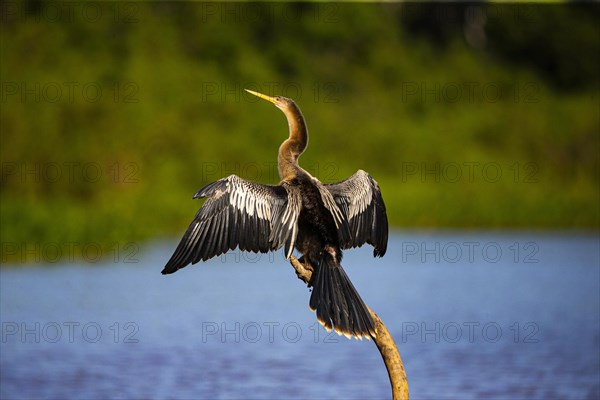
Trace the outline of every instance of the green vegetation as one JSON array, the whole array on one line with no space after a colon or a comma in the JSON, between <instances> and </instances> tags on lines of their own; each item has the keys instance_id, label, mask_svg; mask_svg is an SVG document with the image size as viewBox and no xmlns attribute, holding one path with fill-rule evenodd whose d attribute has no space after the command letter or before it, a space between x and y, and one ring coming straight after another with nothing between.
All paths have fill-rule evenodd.
<instances>
[{"instance_id":1,"label":"green vegetation","mask_svg":"<svg viewBox=\"0 0 600 400\"><path fill-rule=\"evenodd\" d=\"M243 87L294 98L303 110L311 134L309 148L300 163L324 181L340 180L361 168L371 173L381 185L393 227L599 228L599 60L598 4L579 6L490 5L474 8L466 5L207 3L87 3L21 3L2 3L1 48L1 222L2 262L34 259L44 244L99 243L107 249L148 238L180 236L201 203L190 198L201 185L232 173L265 183L277 183L276 152L288 129L279 110L243 92Z\"/></svg>"}]
</instances>

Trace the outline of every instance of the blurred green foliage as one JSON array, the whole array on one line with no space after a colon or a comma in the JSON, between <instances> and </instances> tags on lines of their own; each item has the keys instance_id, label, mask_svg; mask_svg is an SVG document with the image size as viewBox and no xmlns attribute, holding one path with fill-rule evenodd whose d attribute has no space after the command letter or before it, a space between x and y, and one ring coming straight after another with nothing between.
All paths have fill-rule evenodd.
<instances>
[{"instance_id":1,"label":"blurred green foliage","mask_svg":"<svg viewBox=\"0 0 600 400\"><path fill-rule=\"evenodd\" d=\"M201 203L189 199L200 186L232 173L265 183L278 183L275 164L278 146L288 134L284 116L274 106L244 93L243 87L294 98L303 110L311 134L309 147L300 164L324 181L341 180L362 167L379 181L393 227L598 228L600 224L599 197L599 56L598 5L485 5L214 3L87 3L3 2L1 34L1 218L2 262L33 258L41 243L99 243L105 247L157 237L181 235ZM6 244L34 249L25 255Z\"/></svg>"}]
</instances>

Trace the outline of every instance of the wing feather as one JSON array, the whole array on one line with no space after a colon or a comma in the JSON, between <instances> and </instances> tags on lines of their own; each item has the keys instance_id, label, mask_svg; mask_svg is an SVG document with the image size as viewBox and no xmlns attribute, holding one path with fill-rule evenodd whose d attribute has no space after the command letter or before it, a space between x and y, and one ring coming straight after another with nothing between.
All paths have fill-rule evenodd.
<instances>
[{"instance_id":1,"label":"wing feather","mask_svg":"<svg viewBox=\"0 0 600 400\"><path fill-rule=\"evenodd\" d=\"M383 256L387 250L388 230L388 223L385 205L377 182L366 172L359 169L355 174L343 181L336 183L323 185L332 195L339 209L346 217L349 229L344 229L343 225L338 227L338 235L342 249L359 247L366 243L374 246L374 256Z\"/></svg>"},{"instance_id":2,"label":"wing feather","mask_svg":"<svg viewBox=\"0 0 600 400\"><path fill-rule=\"evenodd\" d=\"M266 252L278 249L285 245L287 258L290 256L297 233L297 223L301 205L301 198L298 191L284 183L280 185L264 185L245 180L235 175L231 175L203 187L192 198L207 198L199 210L162 272L164 274L172 273L190 264L195 264L201 260L205 261L235 248L255 252Z\"/></svg>"}]
</instances>

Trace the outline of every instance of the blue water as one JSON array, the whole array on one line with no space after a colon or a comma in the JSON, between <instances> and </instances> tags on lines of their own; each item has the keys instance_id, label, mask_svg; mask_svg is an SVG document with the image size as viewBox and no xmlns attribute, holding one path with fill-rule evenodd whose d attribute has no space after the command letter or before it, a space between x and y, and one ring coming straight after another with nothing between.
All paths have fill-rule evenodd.
<instances>
[{"instance_id":1,"label":"blue water","mask_svg":"<svg viewBox=\"0 0 600 400\"><path fill-rule=\"evenodd\" d=\"M0 271L1 293L0 391L3 399L34 398L62 399L147 398L229 398L366 399L391 397L387 374L374 343L327 334L308 309L309 292L280 254L256 256L233 253L164 277L159 272L177 243L163 242L149 246L123 262L80 265L68 260L59 265L12 268L6 266ZM372 259L370 248L346 251L343 265L365 301L377 312L394 336L404 362L412 399L504 399L525 398L548 399L598 399L600 395L600 240L596 233L426 232L399 232L391 237L388 253L383 259Z\"/></svg>"}]
</instances>

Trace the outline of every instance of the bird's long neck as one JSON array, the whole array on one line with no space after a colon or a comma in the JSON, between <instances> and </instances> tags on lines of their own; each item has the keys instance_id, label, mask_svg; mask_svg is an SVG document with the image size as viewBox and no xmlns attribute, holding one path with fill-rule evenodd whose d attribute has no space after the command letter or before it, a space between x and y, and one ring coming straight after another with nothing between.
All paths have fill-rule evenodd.
<instances>
[{"instance_id":1,"label":"bird's long neck","mask_svg":"<svg viewBox=\"0 0 600 400\"><path fill-rule=\"evenodd\" d=\"M278 158L278 167L280 178L284 181L290 181L294 179L302 169L298 164L298 158L304 151L308 144L308 136L306 124L300 109L293 103L288 107L286 107L283 111L288 121L289 129L289 138L282 143L279 149Z\"/></svg>"}]
</instances>

